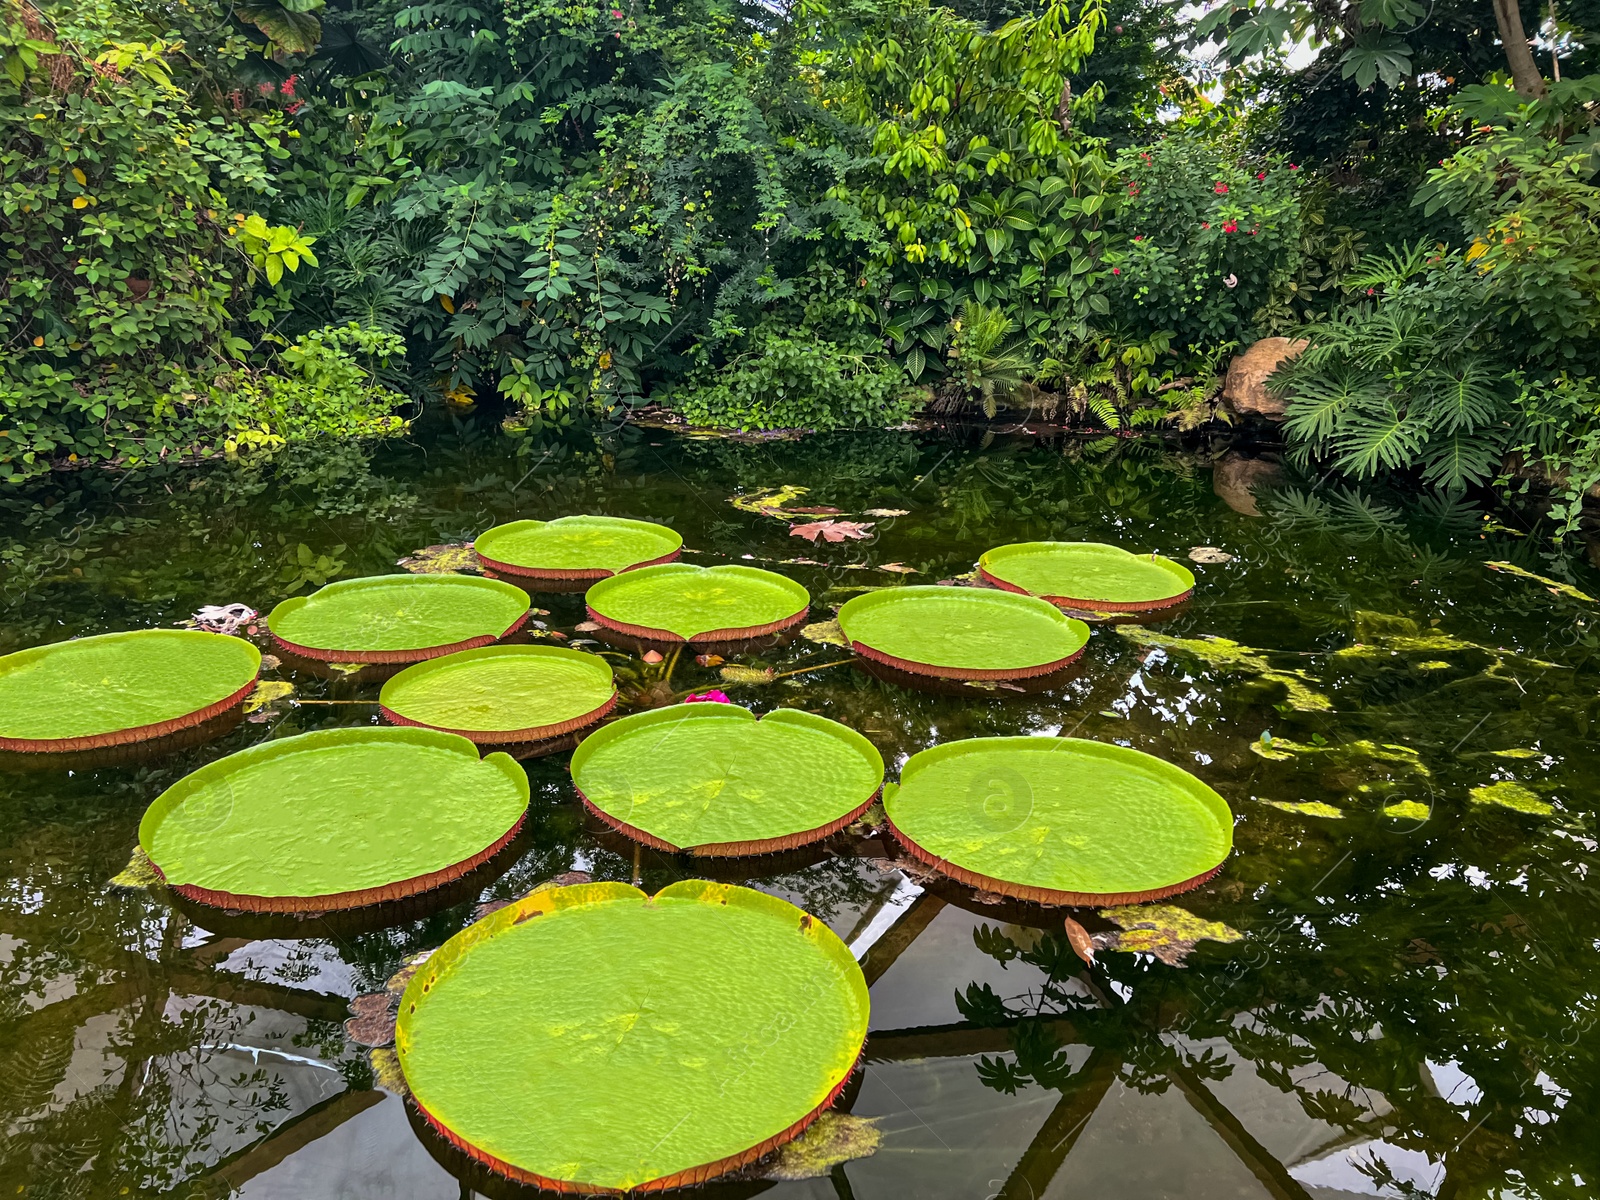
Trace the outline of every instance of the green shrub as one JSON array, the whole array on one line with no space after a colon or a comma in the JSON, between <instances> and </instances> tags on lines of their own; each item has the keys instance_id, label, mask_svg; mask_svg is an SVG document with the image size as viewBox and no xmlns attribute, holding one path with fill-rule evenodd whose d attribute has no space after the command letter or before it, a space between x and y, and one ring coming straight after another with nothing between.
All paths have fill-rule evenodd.
<instances>
[{"instance_id":1,"label":"green shrub","mask_svg":"<svg viewBox=\"0 0 1600 1200\"><path fill-rule=\"evenodd\" d=\"M791 338L770 333L756 338L752 347L709 376L693 379L672 397L671 406L695 424L746 429L790 428L822 430L890 425L904 421L914 409L920 395L908 388L905 374L896 361L801 334Z\"/></svg>"},{"instance_id":2,"label":"green shrub","mask_svg":"<svg viewBox=\"0 0 1600 1200\"><path fill-rule=\"evenodd\" d=\"M1299 272L1301 231L1301 181L1298 167L1277 158L1247 159L1224 140L1183 129L1148 147L1125 150L1118 160L1127 184L1115 223L1126 244L1107 259L1113 266L1112 308L1121 322L1142 332L1169 331L1178 347L1204 347L1225 341L1252 341L1257 317Z\"/></svg>"}]
</instances>

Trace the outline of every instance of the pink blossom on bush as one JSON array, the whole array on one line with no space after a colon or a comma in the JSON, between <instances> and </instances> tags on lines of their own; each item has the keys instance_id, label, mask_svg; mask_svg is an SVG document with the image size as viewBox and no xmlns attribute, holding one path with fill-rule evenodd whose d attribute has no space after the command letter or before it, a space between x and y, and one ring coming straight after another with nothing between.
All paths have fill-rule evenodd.
<instances>
[{"instance_id":1,"label":"pink blossom on bush","mask_svg":"<svg viewBox=\"0 0 1600 1200\"><path fill-rule=\"evenodd\" d=\"M1217 181L1214 186L1214 193L1219 194L1226 194L1229 190L1228 186L1225 182Z\"/></svg>"}]
</instances>

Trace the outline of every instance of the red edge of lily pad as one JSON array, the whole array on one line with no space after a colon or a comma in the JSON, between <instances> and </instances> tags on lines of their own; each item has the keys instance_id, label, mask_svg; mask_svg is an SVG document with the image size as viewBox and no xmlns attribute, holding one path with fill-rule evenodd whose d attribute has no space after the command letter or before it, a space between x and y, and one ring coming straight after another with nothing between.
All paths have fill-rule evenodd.
<instances>
[{"instance_id":1,"label":"red edge of lily pad","mask_svg":"<svg viewBox=\"0 0 1600 1200\"><path fill-rule=\"evenodd\" d=\"M930 853L899 830L892 820L886 817L884 822L898 843L916 860L934 868L951 880L969 887L1043 905L1082 907L1110 907L1151 902L1194 890L1215 877L1226 864L1226 860L1201 874L1171 885L1139 891L1100 893L1067 891L1013 883L964 868Z\"/></svg>"},{"instance_id":2,"label":"red edge of lily pad","mask_svg":"<svg viewBox=\"0 0 1600 1200\"><path fill-rule=\"evenodd\" d=\"M380 703L380 712L387 721L394 725L432 729L465 737L479 745L505 745L535 742L556 738L583 729L608 715L616 707L618 696L614 690L609 699L596 709L586 714L553 724L508 731L468 730L430 724L405 717Z\"/></svg>"},{"instance_id":3,"label":"red edge of lily pad","mask_svg":"<svg viewBox=\"0 0 1600 1200\"><path fill-rule=\"evenodd\" d=\"M499 575L520 578L561 582L590 582L612 577L617 574L646 567L665 564L678 560L682 553L681 547L665 555L630 565L616 572L603 568L581 569L531 568L492 559L474 550L475 555L483 566Z\"/></svg>"},{"instance_id":4,"label":"red edge of lily pad","mask_svg":"<svg viewBox=\"0 0 1600 1200\"><path fill-rule=\"evenodd\" d=\"M796 1138L833 1105L860 1067L865 1054L864 1044L861 1053L822 1103L788 1128L741 1152L633 1186L627 1194L650 1193L703 1184L754 1162ZM519 1183L562 1194L622 1194L613 1189L549 1178L513 1165L475 1146L453 1132L412 1095L410 1102L436 1133L462 1153L500 1175Z\"/></svg>"},{"instance_id":5,"label":"red edge of lily pad","mask_svg":"<svg viewBox=\"0 0 1600 1200\"><path fill-rule=\"evenodd\" d=\"M785 630L803 622L810 613L809 603L793 616L778 621L750 627L729 627L697 633L687 638L671 631L621 622L604 616L586 603L586 610L591 620L613 631L652 641L670 643L701 643L737 641L759 637Z\"/></svg>"},{"instance_id":6,"label":"red edge of lily pad","mask_svg":"<svg viewBox=\"0 0 1600 1200\"><path fill-rule=\"evenodd\" d=\"M359 908L412 897L454 881L482 865L505 848L519 833L527 817L525 809L506 833L489 846L465 860L419 876L376 887L311 897L268 897L237 894L190 885L168 885L176 894L195 902L217 908L264 914L318 913ZM157 874L166 882L158 865L152 864Z\"/></svg>"},{"instance_id":7,"label":"red edge of lily pad","mask_svg":"<svg viewBox=\"0 0 1600 1200\"><path fill-rule=\"evenodd\" d=\"M290 653L305 658L323 661L374 664L408 664L424 661L460 651L485 647L516 634L532 616L532 608L522 613L503 633L496 635L482 635L447 645L388 651L362 651L305 647L288 641L277 634L272 634L273 642Z\"/></svg>"},{"instance_id":8,"label":"red edge of lily pad","mask_svg":"<svg viewBox=\"0 0 1600 1200\"><path fill-rule=\"evenodd\" d=\"M27 753L58 753L100 749L150 740L200 725L229 711L244 701L256 687L257 678L253 677L246 685L233 694L201 709L156 723L98 734L55 739L39 739L0 737L0 750Z\"/></svg>"},{"instance_id":9,"label":"red edge of lily pad","mask_svg":"<svg viewBox=\"0 0 1600 1200\"><path fill-rule=\"evenodd\" d=\"M1055 595L1044 595L1040 597L1059 607L1078 611L1135 613L1156 611L1178 605L1192 598L1194 591L1192 587L1179 595L1150 601L1124 602L1085 599ZM980 565L979 572L982 579L1001 590L1018 594L1033 595L1025 589L996 577Z\"/></svg>"},{"instance_id":10,"label":"red edge of lily pad","mask_svg":"<svg viewBox=\"0 0 1600 1200\"><path fill-rule=\"evenodd\" d=\"M1000 681L1029 678L1051 674L1068 666L1078 660L1087 648L1087 644L1067 657L1047 663L1028 667L991 669L937 666L914 661L887 654L858 641L851 641L851 649L861 656L911 674L946 679L981 681Z\"/></svg>"},{"instance_id":11,"label":"red edge of lily pad","mask_svg":"<svg viewBox=\"0 0 1600 1200\"><path fill-rule=\"evenodd\" d=\"M681 847L646 832L605 812L591 802L581 790L575 788L586 810L610 827L628 838L651 848L671 853L686 853L696 857L737 857L769 854L807 846L833 835L856 821L881 797L881 784L863 804L843 816L820 827L777 837L736 842L709 843L688 847Z\"/></svg>"}]
</instances>

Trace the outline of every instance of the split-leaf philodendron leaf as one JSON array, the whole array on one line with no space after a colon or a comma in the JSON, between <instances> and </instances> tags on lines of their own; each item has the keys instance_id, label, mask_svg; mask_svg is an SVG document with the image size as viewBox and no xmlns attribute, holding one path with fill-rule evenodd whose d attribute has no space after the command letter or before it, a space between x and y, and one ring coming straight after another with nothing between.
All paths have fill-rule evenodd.
<instances>
[{"instance_id":1,"label":"split-leaf philodendron leaf","mask_svg":"<svg viewBox=\"0 0 1600 1200\"><path fill-rule=\"evenodd\" d=\"M804 845L847 825L871 803L883 780L883 761L877 750L861 734L825 717L783 708L757 718L750 710L731 704L693 703L650 711L621 719L590 735L573 754L572 775L579 792L604 820L667 850L696 849L703 853L757 853Z\"/></svg>"},{"instance_id":2,"label":"split-leaf philodendron leaf","mask_svg":"<svg viewBox=\"0 0 1600 1200\"><path fill-rule=\"evenodd\" d=\"M870 1007L865 979L847 947L826 925L777 897L733 885L685 879L650 897L622 883L596 883L540 891L499 910L452 938L420 968L401 998L395 1046L412 1096L428 1119L516 1180L563 1190L611 1190L698 1183L751 1161L793 1137L832 1102L851 1073L864 1045Z\"/></svg>"}]
</instances>

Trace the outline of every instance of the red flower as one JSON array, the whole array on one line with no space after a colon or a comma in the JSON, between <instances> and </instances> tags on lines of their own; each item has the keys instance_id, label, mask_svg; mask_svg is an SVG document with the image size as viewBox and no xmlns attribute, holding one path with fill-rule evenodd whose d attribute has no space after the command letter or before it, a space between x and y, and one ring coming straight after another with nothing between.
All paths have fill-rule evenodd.
<instances>
[{"instance_id":1,"label":"red flower","mask_svg":"<svg viewBox=\"0 0 1600 1200\"><path fill-rule=\"evenodd\" d=\"M624 17L623 11L619 9L612 9L610 12L612 17L619 20Z\"/></svg>"},{"instance_id":2,"label":"red flower","mask_svg":"<svg viewBox=\"0 0 1600 1200\"><path fill-rule=\"evenodd\" d=\"M1202 222L1201 227L1203 229L1208 229L1211 227L1209 222Z\"/></svg>"},{"instance_id":3,"label":"red flower","mask_svg":"<svg viewBox=\"0 0 1600 1200\"><path fill-rule=\"evenodd\" d=\"M297 100L292 103L285 106L284 112L289 115L294 115L304 107L305 101Z\"/></svg>"},{"instance_id":4,"label":"red flower","mask_svg":"<svg viewBox=\"0 0 1600 1200\"><path fill-rule=\"evenodd\" d=\"M1131 240L1135 242L1139 242L1143 240L1143 235L1135 235Z\"/></svg>"},{"instance_id":5,"label":"red flower","mask_svg":"<svg viewBox=\"0 0 1600 1200\"><path fill-rule=\"evenodd\" d=\"M1375 294L1375 288L1369 287L1366 291L1367 296L1371 296Z\"/></svg>"},{"instance_id":6,"label":"red flower","mask_svg":"<svg viewBox=\"0 0 1600 1200\"><path fill-rule=\"evenodd\" d=\"M1130 182L1127 186L1128 194L1131 196L1135 196L1140 194L1140 188L1137 182Z\"/></svg>"},{"instance_id":7,"label":"red flower","mask_svg":"<svg viewBox=\"0 0 1600 1200\"><path fill-rule=\"evenodd\" d=\"M1266 172L1258 172L1256 177L1258 180L1264 180Z\"/></svg>"},{"instance_id":8,"label":"red flower","mask_svg":"<svg viewBox=\"0 0 1600 1200\"><path fill-rule=\"evenodd\" d=\"M1228 185L1220 181L1217 181L1214 186L1214 193L1219 194L1226 194L1229 190Z\"/></svg>"},{"instance_id":9,"label":"red flower","mask_svg":"<svg viewBox=\"0 0 1600 1200\"><path fill-rule=\"evenodd\" d=\"M1120 268L1114 267L1110 270L1113 275L1120 275Z\"/></svg>"},{"instance_id":10,"label":"red flower","mask_svg":"<svg viewBox=\"0 0 1600 1200\"><path fill-rule=\"evenodd\" d=\"M279 90L284 95L291 97L295 96L295 87L299 76L295 74L288 77L281 85Z\"/></svg>"},{"instance_id":11,"label":"red flower","mask_svg":"<svg viewBox=\"0 0 1600 1200\"><path fill-rule=\"evenodd\" d=\"M1288 165L1288 170L1298 170L1298 165L1292 163Z\"/></svg>"},{"instance_id":12,"label":"red flower","mask_svg":"<svg viewBox=\"0 0 1600 1200\"><path fill-rule=\"evenodd\" d=\"M1224 224L1223 229L1224 233L1232 233L1237 231L1239 227L1237 221L1229 221Z\"/></svg>"},{"instance_id":13,"label":"red flower","mask_svg":"<svg viewBox=\"0 0 1600 1200\"><path fill-rule=\"evenodd\" d=\"M257 90L260 95L271 95L275 88L269 83L265 82L257 85Z\"/></svg>"}]
</instances>

